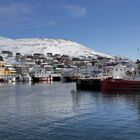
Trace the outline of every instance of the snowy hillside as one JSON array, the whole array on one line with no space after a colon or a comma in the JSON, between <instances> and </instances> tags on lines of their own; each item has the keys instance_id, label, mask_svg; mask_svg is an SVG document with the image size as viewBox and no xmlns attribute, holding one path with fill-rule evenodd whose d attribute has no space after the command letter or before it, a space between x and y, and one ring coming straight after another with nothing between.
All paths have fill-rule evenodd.
<instances>
[{"instance_id":1,"label":"snowy hillside","mask_svg":"<svg viewBox=\"0 0 140 140\"><path fill-rule=\"evenodd\" d=\"M39 38L15 39L16 40L0 37L0 51L6 50L4 51L10 51L15 53L19 52L22 54L26 54L41 53L45 54L48 53L59 54L64 55L62 54L76 57L83 56L91 56L95 57L97 55L112 58L112 56L101 53L96 52L93 50L85 46L79 44L75 42L68 40L61 39L57 39Z\"/></svg>"}]
</instances>

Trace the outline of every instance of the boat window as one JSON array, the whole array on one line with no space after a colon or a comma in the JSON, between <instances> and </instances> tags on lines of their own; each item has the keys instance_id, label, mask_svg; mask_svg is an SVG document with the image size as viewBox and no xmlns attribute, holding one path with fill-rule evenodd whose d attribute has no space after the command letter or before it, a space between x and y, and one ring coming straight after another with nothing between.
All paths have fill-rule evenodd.
<instances>
[{"instance_id":1,"label":"boat window","mask_svg":"<svg viewBox=\"0 0 140 140\"><path fill-rule=\"evenodd\" d=\"M117 69L116 70L117 72Z\"/></svg>"}]
</instances>

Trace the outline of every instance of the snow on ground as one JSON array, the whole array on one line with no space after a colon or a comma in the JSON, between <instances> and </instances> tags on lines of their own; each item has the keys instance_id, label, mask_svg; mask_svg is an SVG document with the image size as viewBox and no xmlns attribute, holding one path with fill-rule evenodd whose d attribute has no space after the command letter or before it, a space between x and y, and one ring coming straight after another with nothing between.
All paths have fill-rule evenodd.
<instances>
[{"instance_id":1,"label":"snow on ground","mask_svg":"<svg viewBox=\"0 0 140 140\"><path fill-rule=\"evenodd\" d=\"M70 40L58 39L38 38L34 38L18 39L14 39L16 40L0 37L0 51L4 50L7 51L11 51L14 53L20 52L22 54L26 54L41 53L45 54L50 53L56 54L67 55L75 57L86 56L86 57L89 56L95 57L97 55L105 57L114 58L110 55L109 55L101 53L96 52L93 50L87 47L77 43Z\"/></svg>"}]
</instances>

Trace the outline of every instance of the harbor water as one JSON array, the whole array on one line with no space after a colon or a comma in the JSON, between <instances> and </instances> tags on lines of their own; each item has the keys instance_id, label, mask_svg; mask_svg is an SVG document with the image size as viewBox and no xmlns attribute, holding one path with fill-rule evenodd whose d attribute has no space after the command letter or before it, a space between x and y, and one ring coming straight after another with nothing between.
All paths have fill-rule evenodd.
<instances>
[{"instance_id":1,"label":"harbor water","mask_svg":"<svg viewBox=\"0 0 140 140\"><path fill-rule=\"evenodd\" d=\"M0 140L66 140L109 140L140 140L140 93L106 93L90 91L84 91L76 90L76 83L64 83L58 82L50 84L46 83L31 84L25 83L27 84L20 83L16 84L12 83L6 84L2 83L0 86Z\"/></svg>"}]
</instances>

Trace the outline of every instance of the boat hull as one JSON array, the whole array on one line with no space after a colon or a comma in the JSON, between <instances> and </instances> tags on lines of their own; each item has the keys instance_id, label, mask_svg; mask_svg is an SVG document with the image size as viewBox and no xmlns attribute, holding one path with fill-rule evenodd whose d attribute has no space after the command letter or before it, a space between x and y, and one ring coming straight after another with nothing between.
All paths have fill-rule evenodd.
<instances>
[{"instance_id":1,"label":"boat hull","mask_svg":"<svg viewBox=\"0 0 140 140\"><path fill-rule=\"evenodd\" d=\"M99 79L77 79L76 84L77 89L85 90L89 90L100 91L101 89L101 80Z\"/></svg>"},{"instance_id":2,"label":"boat hull","mask_svg":"<svg viewBox=\"0 0 140 140\"><path fill-rule=\"evenodd\" d=\"M121 90L130 91L140 91L140 81L129 80L117 79L105 79L101 81L101 90L104 91L114 91L112 90L117 91L123 91Z\"/></svg>"},{"instance_id":3,"label":"boat hull","mask_svg":"<svg viewBox=\"0 0 140 140\"><path fill-rule=\"evenodd\" d=\"M35 82L50 81L53 81L53 78L43 77L32 77L32 81Z\"/></svg>"}]
</instances>

